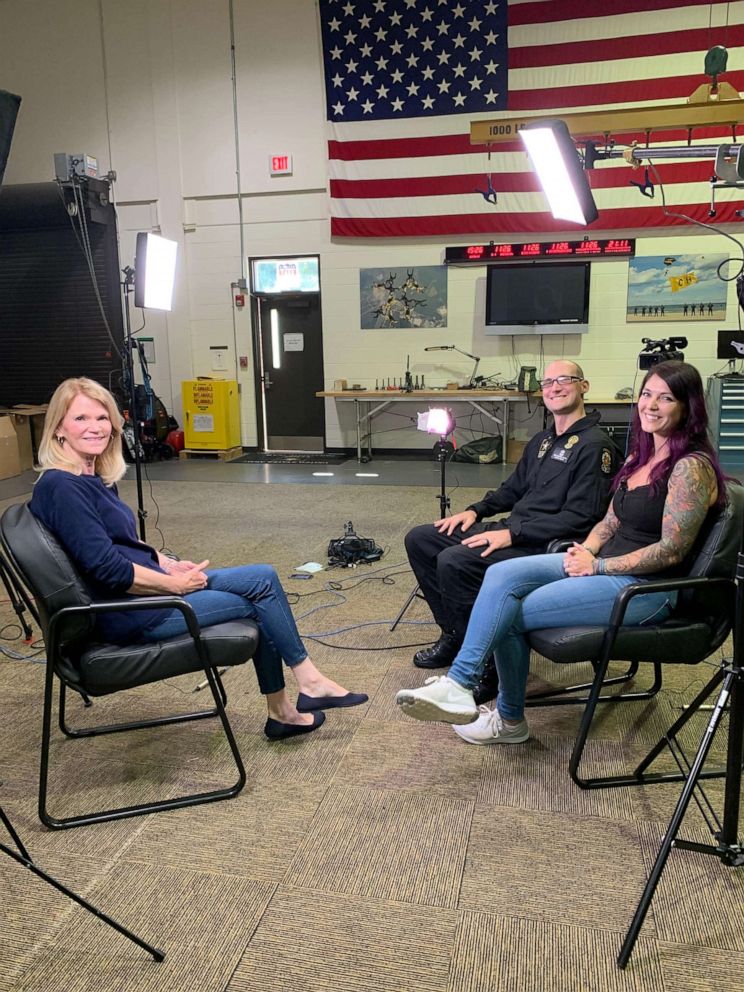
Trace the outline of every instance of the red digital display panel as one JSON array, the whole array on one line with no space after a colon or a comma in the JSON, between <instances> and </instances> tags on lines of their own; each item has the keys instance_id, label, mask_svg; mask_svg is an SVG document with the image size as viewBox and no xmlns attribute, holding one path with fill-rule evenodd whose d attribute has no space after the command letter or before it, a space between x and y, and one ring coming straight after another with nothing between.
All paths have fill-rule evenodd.
<instances>
[{"instance_id":1,"label":"red digital display panel","mask_svg":"<svg viewBox=\"0 0 744 992\"><path fill-rule=\"evenodd\" d=\"M635 239L592 239L586 238L580 241L552 241L524 243L490 243L486 245L478 245L449 247L445 249L445 264L468 263L485 264L490 261L519 260L530 258L555 258L578 257L600 258L605 257L633 257L635 253Z\"/></svg>"}]
</instances>

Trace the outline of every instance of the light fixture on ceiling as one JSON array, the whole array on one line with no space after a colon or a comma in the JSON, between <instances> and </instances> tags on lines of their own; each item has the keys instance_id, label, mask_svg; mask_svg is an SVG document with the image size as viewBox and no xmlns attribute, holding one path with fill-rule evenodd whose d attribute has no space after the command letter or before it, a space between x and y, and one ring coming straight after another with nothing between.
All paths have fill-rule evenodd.
<instances>
[{"instance_id":1,"label":"light fixture on ceiling","mask_svg":"<svg viewBox=\"0 0 744 992\"><path fill-rule=\"evenodd\" d=\"M547 199L554 218L588 226L598 218L598 211L577 149L564 120L540 120L522 127L519 132Z\"/></svg>"}]
</instances>

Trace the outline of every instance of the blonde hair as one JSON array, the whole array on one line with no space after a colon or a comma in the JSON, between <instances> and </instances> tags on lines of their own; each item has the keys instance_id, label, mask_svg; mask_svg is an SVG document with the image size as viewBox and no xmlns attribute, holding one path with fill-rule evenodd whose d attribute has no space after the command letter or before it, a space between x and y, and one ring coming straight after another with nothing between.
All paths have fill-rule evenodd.
<instances>
[{"instance_id":1,"label":"blonde hair","mask_svg":"<svg viewBox=\"0 0 744 992\"><path fill-rule=\"evenodd\" d=\"M42 436L38 451L38 471L43 472L50 469L59 469L78 475L82 474L82 468L78 460L70 457L58 439L57 432L72 403L77 396L84 395L90 399L98 402L106 409L112 425L112 433L105 451L95 459L96 472L107 486L111 486L122 478L127 470L122 451L122 431L124 422L113 395L99 383L89 378L82 377L67 379L58 386L52 397L46 414Z\"/></svg>"}]
</instances>

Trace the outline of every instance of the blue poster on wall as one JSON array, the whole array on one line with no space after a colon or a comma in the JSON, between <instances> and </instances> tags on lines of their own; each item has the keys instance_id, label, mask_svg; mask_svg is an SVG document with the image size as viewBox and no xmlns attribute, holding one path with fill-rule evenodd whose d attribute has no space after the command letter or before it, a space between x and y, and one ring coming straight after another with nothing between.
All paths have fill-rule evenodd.
<instances>
[{"instance_id":1,"label":"blue poster on wall","mask_svg":"<svg viewBox=\"0 0 744 992\"><path fill-rule=\"evenodd\" d=\"M644 322L701 320L720 321L725 319L728 284L718 275L728 276L728 254L671 254L663 256L637 256L629 262L629 273L626 318L626 322Z\"/></svg>"},{"instance_id":2,"label":"blue poster on wall","mask_svg":"<svg viewBox=\"0 0 744 992\"><path fill-rule=\"evenodd\" d=\"M387 328L430 328L447 326L447 266L420 266L411 267L360 269L360 325L362 329Z\"/></svg>"}]
</instances>

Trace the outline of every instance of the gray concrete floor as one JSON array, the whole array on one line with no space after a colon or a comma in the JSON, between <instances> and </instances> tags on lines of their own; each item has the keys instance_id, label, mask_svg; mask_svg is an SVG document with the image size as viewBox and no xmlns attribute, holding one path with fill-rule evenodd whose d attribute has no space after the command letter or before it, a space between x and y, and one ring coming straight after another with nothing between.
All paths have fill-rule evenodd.
<instances>
[{"instance_id":1,"label":"gray concrete floor","mask_svg":"<svg viewBox=\"0 0 744 992\"><path fill-rule=\"evenodd\" d=\"M142 484L162 482L209 482L251 484L296 483L319 485L356 485L415 486L430 487L438 493L441 486L441 469L437 461L379 457L366 464L359 464L354 458L337 465L292 464L227 463L211 459L179 460L142 464ZM446 493L451 495L459 488L481 488L485 491L496 488L515 469L513 464L481 465L448 462L445 467ZM36 475L32 470L0 482L0 501L30 494ZM744 478L741 465L728 470L733 477ZM127 479L133 481L135 477L134 465L128 467Z\"/></svg>"},{"instance_id":2,"label":"gray concrete floor","mask_svg":"<svg viewBox=\"0 0 744 992\"><path fill-rule=\"evenodd\" d=\"M164 481L237 483L248 484L295 483L325 485L355 485L424 486L439 491L441 483L441 466L436 461L375 458L367 464L358 464L355 458L337 465L230 463L209 459L179 460L142 464L143 485ZM446 492L451 494L460 487L495 489L513 469L513 465L475 465L460 463L447 463L445 467ZM30 494L36 474L30 470L19 476L0 481L0 500ZM127 480L135 480L134 466L129 466Z\"/></svg>"}]
</instances>

